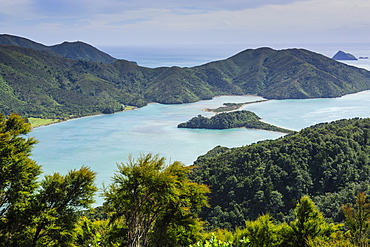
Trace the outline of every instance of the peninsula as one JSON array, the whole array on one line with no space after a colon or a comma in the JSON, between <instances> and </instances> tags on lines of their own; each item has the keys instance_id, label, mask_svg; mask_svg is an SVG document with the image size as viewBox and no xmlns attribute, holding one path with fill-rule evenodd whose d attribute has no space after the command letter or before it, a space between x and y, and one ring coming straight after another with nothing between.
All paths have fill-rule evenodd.
<instances>
[{"instance_id":1,"label":"peninsula","mask_svg":"<svg viewBox=\"0 0 370 247\"><path fill-rule=\"evenodd\" d=\"M250 102L238 103L223 103L223 106L216 108L213 109L209 108L204 109L204 111L213 112L217 114L223 112L228 112L240 109L241 108L246 105L251 104L264 102L270 100L265 99L263 100L259 100Z\"/></svg>"}]
</instances>

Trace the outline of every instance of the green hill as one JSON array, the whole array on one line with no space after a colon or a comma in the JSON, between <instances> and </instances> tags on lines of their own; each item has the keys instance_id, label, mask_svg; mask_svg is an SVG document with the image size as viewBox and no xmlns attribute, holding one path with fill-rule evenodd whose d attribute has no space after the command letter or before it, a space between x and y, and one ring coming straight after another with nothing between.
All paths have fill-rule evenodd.
<instances>
[{"instance_id":1,"label":"green hill","mask_svg":"<svg viewBox=\"0 0 370 247\"><path fill-rule=\"evenodd\" d=\"M260 121L261 118L254 113L250 111L241 110L243 111L237 111L221 113L214 116L210 118L203 117L201 114L195 117L184 123L180 123L177 128L192 128L215 129L245 128L258 129L264 130L275 131L285 133L292 133L293 131L282 128L269 124Z\"/></svg>"},{"instance_id":2,"label":"green hill","mask_svg":"<svg viewBox=\"0 0 370 247\"><path fill-rule=\"evenodd\" d=\"M11 45L23 47L27 48L31 48L37 50L48 50L48 48L47 46L33 41L26 38L16 36L12 35L5 34L1 34L0 37L0 44Z\"/></svg>"},{"instance_id":3,"label":"green hill","mask_svg":"<svg viewBox=\"0 0 370 247\"><path fill-rule=\"evenodd\" d=\"M198 67L197 70L202 72L207 77L203 78L211 85L217 84L227 86L230 84L240 89L245 94L257 94L266 98L273 99L298 99L311 98L338 97L346 94L368 89L370 71L349 66L319 54L303 49L290 49L277 51L270 48L261 48L254 50L246 50L228 59L211 63Z\"/></svg>"},{"instance_id":4,"label":"green hill","mask_svg":"<svg viewBox=\"0 0 370 247\"><path fill-rule=\"evenodd\" d=\"M118 60L92 46L88 44L79 41L75 42L64 42L61 44L51 46L47 46L33 41L25 38L11 35L4 34L0 36L0 44L20 46L21 47L29 48L41 51L47 52L51 55L64 57L79 60L83 60L97 62L108 63L112 63Z\"/></svg>"},{"instance_id":5,"label":"green hill","mask_svg":"<svg viewBox=\"0 0 370 247\"><path fill-rule=\"evenodd\" d=\"M151 102L171 104L176 103L187 103L210 98L219 95L230 94L234 95L255 94L270 99L309 98L322 97L337 97L347 94L370 89L370 71L346 65L321 55L303 49L293 49L277 51L269 48L262 48L254 50L246 50L227 59L191 68L165 67L151 69L139 66L134 62L123 60L117 60L113 63L101 62L103 53L91 46L81 42L67 43L50 47L22 38L2 34L0 41L11 43L11 45L0 45L0 112L4 114L15 112L27 117L56 118L61 119L103 113L111 113L121 110L123 105L143 106ZM24 48L19 45L31 47ZM101 61L96 62L86 60Z\"/></svg>"},{"instance_id":6,"label":"green hill","mask_svg":"<svg viewBox=\"0 0 370 247\"><path fill-rule=\"evenodd\" d=\"M112 63L118 60L105 53L90 45L80 41L76 41L78 42L64 42L61 44L50 46L50 50L64 57L73 59L78 60L83 60L97 62L108 63Z\"/></svg>"},{"instance_id":7,"label":"green hill","mask_svg":"<svg viewBox=\"0 0 370 247\"><path fill-rule=\"evenodd\" d=\"M192 179L197 182L209 185L211 189L210 198L210 207L203 210L202 217L214 227L227 228L244 225L245 220L255 220L258 216L268 212L280 221L286 220L291 211L302 196L307 195L314 199L325 216L335 221L340 221L344 218L340 211L340 206L352 200L358 191L370 191L370 119L352 119L320 124L304 129L297 133L286 136L276 140L265 141L237 148L216 147L205 155L199 157L195 163L196 167L192 174Z\"/></svg>"}]
</instances>

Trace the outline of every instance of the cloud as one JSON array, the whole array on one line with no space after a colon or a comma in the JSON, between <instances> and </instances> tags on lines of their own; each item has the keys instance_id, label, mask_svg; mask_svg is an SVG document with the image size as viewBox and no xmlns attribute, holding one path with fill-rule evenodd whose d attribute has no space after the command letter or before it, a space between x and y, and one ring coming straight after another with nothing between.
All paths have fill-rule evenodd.
<instances>
[{"instance_id":1,"label":"cloud","mask_svg":"<svg viewBox=\"0 0 370 247\"><path fill-rule=\"evenodd\" d=\"M30 38L35 36L47 38L47 43L60 42L66 39L73 40L85 40L89 42L102 44L118 42L145 43L181 43L223 43L228 42L236 43L247 42L251 43L274 42L305 42L362 40L370 38L367 29L370 22L370 2L366 0L269 0L262 1L250 0L196 0L159 0L155 1L143 0L130 1L126 0L14 0L3 0L2 6L0 10L0 17L6 21L0 23L2 30L11 30L13 34L18 30L20 35L28 33Z\"/></svg>"}]
</instances>

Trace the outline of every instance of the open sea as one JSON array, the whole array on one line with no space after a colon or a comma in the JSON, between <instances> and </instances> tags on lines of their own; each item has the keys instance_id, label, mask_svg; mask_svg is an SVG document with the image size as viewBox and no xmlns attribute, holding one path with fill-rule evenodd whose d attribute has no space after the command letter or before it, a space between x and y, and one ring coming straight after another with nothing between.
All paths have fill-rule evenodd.
<instances>
[{"instance_id":1,"label":"open sea","mask_svg":"<svg viewBox=\"0 0 370 247\"><path fill-rule=\"evenodd\" d=\"M262 47L258 45L245 45L241 44L225 45L214 45L174 45L139 46L124 46L120 47L116 46L102 46L97 48L103 51L118 59L123 59L136 62L141 66L153 68L164 66L168 67L172 66L187 67L191 67L201 65L213 61L225 59L247 49L254 49ZM332 57L340 50L350 53L358 57L370 56L370 43L342 44L338 43L332 44L308 44L299 46L290 44L284 44L268 46L274 49L302 48L322 54L328 57ZM369 64L368 61L360 60L355 64Z\"/></svg>"},{"instance_id":2,"label":"open sea","mask_svg":"<svg viewBox=\"0 0 370 247\"><path fill-rule=\"evenodd\" d=\"M150 104L142 108L131 111L121 112L109 115L100 115L71 120L34 129L30 136L35 137L39 142L34 149L32 158L42 165L45 174L50 174L54 172L66 173L69 169L77 169L84 165L88 166L98 173L97 178L97 185L109 184L112 176L116 170L116 163L125 163L130 155L134 158L141 154L151 153L166 157L168 162L180 160L187 165L191 165L196 158L218 145L229 147L237 147L254 143L261 140L281 138L282 133L268 131L244 129L212 130L178 129L177 125L199 114L212 117L213 113L203 112L203 108L216 108L227 102L239 103L260 100L261 97L247 95L245 96L222 96L209 100L189 104L175 105ZM344 118L364 117L370 117L370 90L338 98L328 99L287 100L274 100L247 105L243 109L253 111L266 122L289 129L297 130L322 122L328 122ZM150 67L171 66L190 67L229 57L247 48L258 48L253 47L210 45L212 46L163 47L97 47L116 58L136 61L140 66ZM324 44L304 48L332 57L339 49L357 56L370 56L370 44L356 44L336 45ZM362 59L345 63L370 70L370 59ZM289 46L279 46L271 48L279 49L289 48ZM103 202L98 198L97 203Z\"/></svg>"}]
</instances>

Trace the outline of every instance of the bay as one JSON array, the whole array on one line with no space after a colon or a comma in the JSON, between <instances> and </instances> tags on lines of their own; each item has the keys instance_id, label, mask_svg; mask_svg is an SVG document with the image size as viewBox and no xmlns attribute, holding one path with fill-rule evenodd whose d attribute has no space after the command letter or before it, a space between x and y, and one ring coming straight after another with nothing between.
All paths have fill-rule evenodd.
<instances>
[{"instance_id":1,"label":"bay","mask_svg":"<svg viewBox=\"0 0 370 247\"><path fill-rule=\"evenodd\" d=\"M190 166L197 157L218 145L229 147L237 147L254 143L261 140L281 138L282 133L258 130L242 129L218 130L204 130L178 129L176 125L200 114L211 117L212 113L201 111L205 108L216 108L227 102L240 103L261 100L261 97L247 95L245 96L223 96L190 104L173 105L150 104L145 107L131 111L112 114L87 117L41 127L34 129L30 136L35 137L39 142L33 150L33 157L43 168L44 174L50 174L56 171L64 174L71 169L77 169L84 165L91 167L97 174L97 185L109 184L111 177L116 170L116 163L126 163L130 154L135 159L141 154L151 153L166 157L168 162L178 160ZM359 117L363 118L370 117L370 90L338 98L326 99L291 100L272 100L260 103L246 105L243 109L252 111L261 117L263 121L282 127L297 130L322 122L329 122L337 119ZM167 47L162 50L130 50L133 60L140 57L139 65L147 65L153 67L172 65L183 66L195 66L206 62L228 57L233 48L237 52L238 47L227 47L212 54L213 48L201 48L193 50L172 50ZM363 47L357 50L349 46L344 50L358 56L370 56L369 51ZM347 64L363 68L370 69L370 60L347 61ZM316 50L329 56L334 54L338 48L326 46L322 46ZM117 54L123 51L117 48ZM159 53L165 54L158 58Z\"/></svg>"},{"instance_id":2,"label":"bay","mask_svg":"<svg viewBox=\"0 0 370 247\"><path fill-rule=\"evenodd\" d=\"M233 102L237 103L250 102L262 99L256 96L221 96L214 99L190 104L176 105L151 104L145 107L134 110L108 115L103 115L87 117L41 127L34 129L30 135L40 141L33 150L33 157L43 168L45 174L60 172L64 174L71 169L76 169L84 165L88 166L98 173L96 182L99 186L103 183L108 184L112 175L116 170L116 163L126 163L130 155L136 159L140 154L153 153L165 157L169 161L180 161L190 166L196 158L218 145L229 147L237 147L268 139L275 139L285 134L268 131L245 129L213 130L195 129L179 129L176 125L200 114L211 117L212 113L201 111L205 108L216 108L227 102ZM329 122L337 119L359 117L364 118L370 116L370 90L337 98L325 99L291 100L272 100L260 103L246 105L243 109L252 111L261 117L263 121L286 128L297 130L322 122Z\"/></svg>"},{"instance_id":3,"label":"bay","mask_svg":"<svg viewBox=\"0 0 370 247\"><path fill-rule=\"evenodd\" d=\"M198 156L204 154L209 150L218 145L233 147L249 144L258 140L273 139L280 137L282 133L244 129L215 130L195 129L179 129L176 125L200 114L211 117L213 113L201 111L205 108L215 108L220 106L225 102L234 102L239 103L259 100L263 98L255 96L221 96L210 100L197 102L192 104L172 105L152 104L135 110L106 115L87 117L41 127L34 129L30 135L40 141L33 150L33 159L43 166L44 173L60 172L64 174L67 170L79 168L83 165L89 166L98 173L98 184L107 183L115 170L117 163L127 162L130 155L136 159L140 154L153 153L165 157L169 161L180 161L190 166Z\"/></svg>"}]
</instances>

